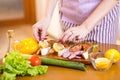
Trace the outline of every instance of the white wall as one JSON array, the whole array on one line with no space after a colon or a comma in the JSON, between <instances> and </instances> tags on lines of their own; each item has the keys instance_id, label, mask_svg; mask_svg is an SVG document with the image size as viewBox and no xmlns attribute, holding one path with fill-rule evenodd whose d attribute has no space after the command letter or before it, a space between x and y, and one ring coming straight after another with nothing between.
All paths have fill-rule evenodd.
<instances>
[{"instance_id":1,"label":"white wall","mask_svg":"<svg viewBox=\"0 0 120 80\"><path fill-rule=\"evenodd\" d=\"M35 1L36 7L36 18L38 22L42 17L42 15L43 15L45 11L45 5L46 7L45 3L46 5L46 0L35 0L36 2Z\"/></svg>"}]
</instances>

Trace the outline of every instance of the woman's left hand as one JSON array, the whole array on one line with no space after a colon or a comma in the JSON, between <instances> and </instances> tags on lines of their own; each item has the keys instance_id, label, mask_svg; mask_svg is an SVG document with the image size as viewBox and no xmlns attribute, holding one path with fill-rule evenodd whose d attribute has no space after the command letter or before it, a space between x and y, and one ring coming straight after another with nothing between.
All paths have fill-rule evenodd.
<instances>
[{"instance_id":1,"label":"woman's left hand","mask_svg":"<svg viewBox=\"0 0 120 80\"><path fill-rule=\"evenodd\" d=\"M88 28L83 26L80 26L76 27L72 27L68 29L68 30L63 33L60 39L60 41L65 42L71 42L72 41L73 42L80 41L84 40L86 36L87 36L90 31L91 30L86 29Z\"/></svg>"}]
</instances>

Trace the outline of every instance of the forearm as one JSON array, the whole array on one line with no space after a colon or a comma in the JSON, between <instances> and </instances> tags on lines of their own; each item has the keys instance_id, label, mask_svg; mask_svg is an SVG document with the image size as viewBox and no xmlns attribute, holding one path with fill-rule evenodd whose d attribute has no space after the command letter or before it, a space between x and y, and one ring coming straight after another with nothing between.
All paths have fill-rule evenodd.
<instances>
[{"instance_id":1,"label":"forearm","mask_svg":"<svg viewBox=\"0 0 120 80\"><path fill-rule=\"evenodd\" d=\"M118 0L103 0L98 6L91 14L82 24L81 26L85 26L87 30L88 29L90 31L104 18L115 6L118 2Z\"/></svg>"}]
</instances>

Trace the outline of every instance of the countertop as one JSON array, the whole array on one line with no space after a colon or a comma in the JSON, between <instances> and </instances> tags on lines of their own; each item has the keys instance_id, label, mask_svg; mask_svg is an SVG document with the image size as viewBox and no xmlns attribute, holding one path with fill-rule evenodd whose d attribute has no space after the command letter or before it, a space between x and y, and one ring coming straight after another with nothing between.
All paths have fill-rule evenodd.
<instances>
[{"instance_id":1,"label":"countertop","mask_svg":"<svg viewBox=\"0 0 120 80\"><path fill-rule=\"evenodd\" d=\"M94 69L91 64L87 65L87 70L85 71L78 70L66 68L54 66L49 66L48 71L46 74L40 75L33 77L25 76L27 77L17 77L17 80L120 80L120 61L118 62L113 64L111 68L109 70L105 71L98 71L94 70ZM107 50L108 49L112 48L116 49L120 51L120 46L118 45L103 44L99 44L99 50L103 51L103 52Z\"/></svg>"},{"instance_id":2,"label":"countertop","mask_svg":"<svg viewBox=\"0 0 120 80\"><path fill-rule=\"evenodd\" d=\"M66 68L54 66L48 66L48 70L46 74L40 75L34 77L26 76L22 77L18 76L17 79L18 80L120 80L120 61L118 62L113 64L111 68L109 70L105 71L98 71L94 70L94 69L91 64L87 65L87 70L85 71L78 70L74 69ZM116 49L120 51L120 46L118 45L103 44L99 44L99 50L104 52L108 49L112 48Z\"/></svg>"}]
</instances>

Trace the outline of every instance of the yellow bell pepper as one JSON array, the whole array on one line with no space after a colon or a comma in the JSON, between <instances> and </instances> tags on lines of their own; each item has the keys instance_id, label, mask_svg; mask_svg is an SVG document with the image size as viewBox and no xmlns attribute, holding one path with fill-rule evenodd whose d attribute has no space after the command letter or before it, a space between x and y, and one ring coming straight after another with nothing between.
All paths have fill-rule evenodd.
<instances>
[{"instance_id":1,"label":"yellow bell pepper","mask_svg":"<svg viewBox=\"0 0 120 80\"><path fill-rule=\"evenodd\" d=\"M20 41L16 43L15 42L14 49L20 50L19 51L22 53L29 54L33 54L34 53L38 50L39 46L37 42L32 38L27 38L25 39Z\"/></svg>"}]
</instances>

